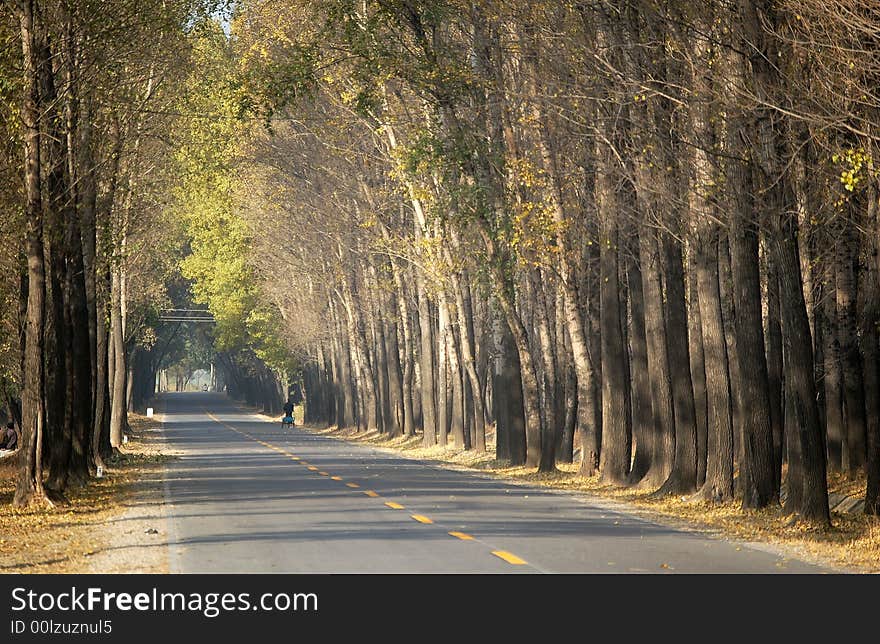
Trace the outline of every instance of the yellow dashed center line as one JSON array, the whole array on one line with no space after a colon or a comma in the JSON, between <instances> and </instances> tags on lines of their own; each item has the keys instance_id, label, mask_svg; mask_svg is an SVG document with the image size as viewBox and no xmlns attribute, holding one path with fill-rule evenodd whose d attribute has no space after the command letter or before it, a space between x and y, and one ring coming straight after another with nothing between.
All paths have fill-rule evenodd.
<instances>
[{"instance_id":1,"label":"yellow dashed center line","mask_svg":"<svg viewBox=\"0 0 880 644\"><path fill-rule=\"evenodd\" d=\"M292 460L308 467L309 471L316 471L323 476L329 476L328 472L320 471L318 467L312 465L284 449L261 440L246 432L236 429L231 425L222 421L211 413L206 411L207 415L216 422L241 435L267 448L271 449L287 456ZM528 565L525 560L509 552L501 550L495 550L490 553L512 565ZM475 537L469 534L457 531L451 531L447 534L463 541L475 541ZM411 518L418 522L425 524L434 524L433 520L426 516L414 513ZM390 501L384 504L391 509L405 509L404 505ZM379 494L372 490L366 490L362 492L367 496L373 498L379 498ZM347 482L344 484L350 488L356 489L360 487L358 483ZM342 481L342 477L332 475L331 480Z\"/></svg>"},{"instance_id":2,"label":"yellow dashed center line","mask_svg":"<svg viewBox=\"0 0 880 644\"><path fill-rule=\"evenodd\" d=\"M498 550L496 551L492 551L492 554L513 565L523 565L527 564L527 562L513 554L506 551Z\"/></svg>"}]
</instances>

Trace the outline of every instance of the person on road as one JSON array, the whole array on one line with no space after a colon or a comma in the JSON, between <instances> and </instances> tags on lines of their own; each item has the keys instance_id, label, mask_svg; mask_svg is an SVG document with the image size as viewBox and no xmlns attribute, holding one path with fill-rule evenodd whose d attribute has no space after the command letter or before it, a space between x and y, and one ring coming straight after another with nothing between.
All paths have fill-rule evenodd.
<instances>
[{"instance_id":1,"label":"person on road","mask_svg":"<svg viewBox=\"0 0 880 644\"><path fill-rule=\"evenodd\" d=\"M285 420L289 418L291 426L293 423L293 416L294 404L288 399L285 403L283 407L284 412L285 416Z\"/></svg>"}]
</instances>

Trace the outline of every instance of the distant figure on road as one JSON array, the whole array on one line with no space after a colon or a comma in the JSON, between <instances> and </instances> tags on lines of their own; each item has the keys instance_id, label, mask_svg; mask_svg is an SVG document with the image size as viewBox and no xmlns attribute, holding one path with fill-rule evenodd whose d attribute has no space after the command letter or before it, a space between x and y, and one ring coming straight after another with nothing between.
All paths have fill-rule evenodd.
<instances>
[{"instance_id":1,"label":"distant figure on road","mask_svg":"<svg viewBox=\"0 0 880 644\"><path fill-rule=\"evenodd\" d=\"M292 401L288 399L285 403L283 407L284 413L285 415L282 423L286 425L293 425L293 415L294 405Z\"/></svg>"},{"instance_id":2,"label":"distant figure on road","mask_svg":"<svg viewBox=\"0 0 880 644\"><path fill-rule=\"evenodd\" d=\"M15 450L17 446L18 436L13 422L8 422L0 438L0 449Z\"/></svg>"}]
</instances>

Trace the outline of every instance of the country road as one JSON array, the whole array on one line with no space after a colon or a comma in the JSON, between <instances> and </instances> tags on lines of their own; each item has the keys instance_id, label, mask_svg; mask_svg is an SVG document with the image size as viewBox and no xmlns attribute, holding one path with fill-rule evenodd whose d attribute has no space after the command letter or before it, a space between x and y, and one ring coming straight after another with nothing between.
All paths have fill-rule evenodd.
<instances>
[{"instance_id":1,"label":"country road","mask_svg":"<svg viewBox=\"0 0 880 644\"><path fill-rule=\"evenodd\" d=\"M525 487L439 467L309 433L298 428L291 430L240 410L222 395L206 393L164 395L164 433L170 446L183 455L166 465L166 508L169 519L170 572L175 573L223 572L332 573L599 573L651 572L722 573L823 572L821 568L765 551L667 527L588 503L574 496Z\"/></svg>"}]
</instances>

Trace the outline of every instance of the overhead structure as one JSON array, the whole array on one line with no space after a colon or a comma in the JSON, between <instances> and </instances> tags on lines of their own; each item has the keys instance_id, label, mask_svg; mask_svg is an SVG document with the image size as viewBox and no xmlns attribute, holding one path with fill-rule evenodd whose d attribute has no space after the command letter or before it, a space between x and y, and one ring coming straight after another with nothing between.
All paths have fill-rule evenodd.
<instances>
[{"instance_id":1,"label":"overhead structure","mask_svg":"<svg viewBox=\"0 0 880 644\"><path fill-rule=\"evenodd\" d=\"M178 309L164 309L160 310L160 315L159 320L163 322L182 322L205 323L214 323L215 319L211 313L204 309Z\"/></svg>"}]
</instances>

